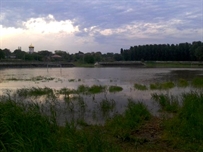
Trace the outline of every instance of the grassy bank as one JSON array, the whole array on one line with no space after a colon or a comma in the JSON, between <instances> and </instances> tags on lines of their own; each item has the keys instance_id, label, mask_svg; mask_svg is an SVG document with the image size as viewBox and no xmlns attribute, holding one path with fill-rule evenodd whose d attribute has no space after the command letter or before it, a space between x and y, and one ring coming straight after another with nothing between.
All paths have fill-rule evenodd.
<instances>
[{"instance_id":1,"label":"grassy bank","mask_svg":"<svg viewBox=\"0 0 203 152\"><path fill-rule=\"evenodd\" d=\"M122 151L203 151L203 110L203 93L192 92L183 94L179 98L168 94L152 94L152 99L160 105L160 117L156 117L151 115L144 103L129 101L124 114L116 114L110 118L102 125L92 125L85 122L74 120L67 121L65 125L61 126L57 123L56 116L56 111L57 104L51 104L46 108L38 104L30 102L29 104L24 102L14 101L11 96L5 97L1 97L0 108L0 151L29 151L33 152L38 151L65 151L73 152L81 151L94 152L98 151L105 152L109 151L113 152ZM100 110L104 112L110 110L115 106L115 102L110 102L104 99L100 104ZM62 93L67 93L67 90L62 89ZM47 108L49 109L50 113L46 113ZM81 106L83 103L81 100Z\"/></svg>"},{"instance_id":2,"label":"grassy bank","mask_svg":"<svg viewBox=\"0 0 203 152\"><path fill-rule=\"evenodd\" d=\"M160 68L196 68L203 67L203 63L202 62L198 62L182 61L146 61L144 62L146 66L146 67L153 68L159 67Z\"/></svg>"}]
</instances>

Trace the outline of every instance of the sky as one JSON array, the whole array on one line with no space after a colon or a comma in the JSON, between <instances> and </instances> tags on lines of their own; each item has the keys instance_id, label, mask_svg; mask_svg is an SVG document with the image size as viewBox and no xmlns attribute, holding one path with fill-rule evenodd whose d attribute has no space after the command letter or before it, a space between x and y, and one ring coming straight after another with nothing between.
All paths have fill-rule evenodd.
<instances>
[{"instance_id":1,"label":"sky","mask_svg":"<svg viewBox=\"0 0 203 152\"><path fill-rule=\"evenodd\" d=\"M150 44L175 44L187 42L191 43L194 41L203 41L203 0L0 0L0 49L8 48L12 52L19 47L24 51L28 52L28 46L32 44L35 48L35 51L47 50L53 52L56 50L61 50L72 54L81 51L85 53L90 52L97 52L108 53L106 52L120 53L120 48L127 49L131 46Z\"/></svg>"}]
</instances>

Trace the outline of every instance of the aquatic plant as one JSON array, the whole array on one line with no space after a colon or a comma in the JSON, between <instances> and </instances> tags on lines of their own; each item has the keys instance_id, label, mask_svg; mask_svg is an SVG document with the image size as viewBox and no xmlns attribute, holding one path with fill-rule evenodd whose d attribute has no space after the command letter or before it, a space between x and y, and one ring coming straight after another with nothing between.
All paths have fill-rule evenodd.
<instances>
[{"instance_id":1,"label":"aquatic plant","mask_svg":"<svg viewBox=\"0 0 203 152\"><path fill-rule=\"evenodd\" d=\"M198 88L203 88L203 78L201 77L197 77L193 79L191 83L192 86Z\"/></svg>"},{"instance_id":2,"label":"aquatic plant","mask_svg":"<svg viewBox=\"0 0 203 152\"><path fill-rule=\"evenodd\" d=\"M100 93L104 91L105 91L106 87L104 86L98 85L94 85L92 86L88 89L88 91L89 93L94 94Z\"/></svg>"},{"instance_id":3,"label":"aquatic plant","mask_svg":"<svg viewBox=\"0 0 203 152\"><path fill-rule=\"evenodd\" d=\"M115 109L116 103L114 100L110 100L104 99L100 102L100 109L102 112L103 116L108 116L109 112L112 111L113 111L114 107Z\"/></svg>"},{"instance_id":4,"label":"aquatic plant","mask_svg":"<svg viewBox=\"0 0 203 152\"><path fill-rule=\"evenodd\" d=\"M176 86L175 85L173 82L169 81L169 82L158 83L150 84L150 89L153 90L160 90L164 89L165 90L170 89Z\"/></svg>"},{"instance_id":5,"label":"aquatic plant","mask_svg":"<svg viewBox=\"0 0 203 152\"><path fill-rule=\"evenodd\" d=\"M152 99L153 99L160 105L161 109L161 111L166 112L170 112L174 113L178 112L178 111L180 108L180 104L177 97L171 96L170 96L167 94L160 94L158 95L157 93L153 93L152 95Z\"/></svg>"},{"instance_id":6,"label":"aquatic plant","mask_svg":"<svg viewBox=\"0 0 203 152\"><path fill-rule=\"evenodd\" d=\"M1 134L0 143L0 150L3 151L47 151L51 152L58 151L68 151L72 152L79 151L119 151L119 149L113 144L108 141L104 139L104 132L102 129L95 127L91 127L89 130L80 128L79 131L75 122L66 122L66 124L63 128L56 123L55 115L51 116L51 118L41 113L40 106L36 104L29 104L17 103L13 101L9 100L4 102L0 102L0 136Z\"/></svg>"},{"instance_id":7,"label":"aquatic plant","mask_svg":"<svg viewBox=\"0 0 203 152\"><path fill-rule=\"evenodd\" d=\"M119 92L123 90L123 88L119 86L110 86L109 88L109 92L112 92L110 93L115 92Z\"/></svg>"},{"instance_id":8,"label":"aquatic plant","mask_svg":"<svg viewBox=\"0 0 203 152\"><path fill-rule=\"evenodd\" d=\"M146 107L143 103L134 103L133 101L129 101L127 108L127 109L123 115L119 114L115 115L113 118L108 120L105 125L110 131L114 136L122 140L130 140L131 138L131 133L137 129L138 129L139 126L145 122L145 121L150 119L151 115Z\"/></svg>"},{"instance_id":9,"label":"aquatic plant","mask_svg":"<svg viewBox=\"0 0 203 152\"><path fill-rule=\"evenodd\" d=\"M135 83L134 86L135 89L142 90L147 90L147 86Z\"/></svg>"},{"instance_id":10,"label":"aquatic plant","mask_svg":"<svg viewBox=\"0 0 203 152\"><path fill-rule=\"evenodd\" d=\"M193 92L189 92L191 93L187 93L183 94L182 99L182 106L177 114L177 115L170 119L165 121L164 126L165 124L165 130L167 139L176 146L180 148L184 151L203 151L203 129L202 131L203 125L203 94L201 93Z\"/></svg>"},{"instance_id":11,"label":"aquatic plant","mask_svg":"<svg viewBox=\"0 0 203 152\"><path fill-rule=\"evenodd\" d=\"M53 96L54 94L53 90L52 89L47 87L41 88L31 87L33 88L25 88L19 89L16 91L19 96L25 96L23 97L34 96L39 96L44 95Z\"/></svg>"},{"instance_id":12,"label":"aquatic plant","mask_svg":"<svg viewBox=\"0 0 203 152\"><path fill-rule=\"evenodd\" d=\"M85 85L79 85L77 89L78 92L81 93L86 93L88 91L89 87Z\"/></svg>"},{"instance_id":13,"label":"aquatic plant","mask_svg":"<svg viewBox=\"0 0 203 152\"><path fill-rule=\"evenodd\" d=\"M187 80L183 79L179 79L177 85L179 87L187 87L189 84Z\"/></svg>"}]
</instances>

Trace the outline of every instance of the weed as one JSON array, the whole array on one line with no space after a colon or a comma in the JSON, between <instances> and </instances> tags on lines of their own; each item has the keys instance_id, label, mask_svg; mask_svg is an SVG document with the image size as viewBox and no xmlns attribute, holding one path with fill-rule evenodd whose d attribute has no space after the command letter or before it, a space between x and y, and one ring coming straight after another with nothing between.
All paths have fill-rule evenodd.
<instances>
[{"instance_id":1,"label":"weed","mask_svg":"<svg viewBox=\"0 0 203 152\"><path fill-rule=\"evenodd\" d=\"M190 84L187 83L189 82L184 79L179 79L177 86L180 87L186 87Z\"/></svg>"},{"instance_id":2,"label":"weed","mask_svg":"<svg viewBox=\"0 0 203 152\"><path fill-rule=\"evenodd\" d=\"M104 101L103 99L101 103L100 101L100 110L102 111L103 115L104 116L108 116L109 112L112 111L113 111L114 107L115 109L116 104L114 100L108 101L110 100L105 99Z\"/></svg>"},{"instance_id":3,"label":"weed","mask_svg":"<svg viewBox=\"0 0 203 152\"><path fill-rule=\"evenodd\" d=\"M147 90L147 87L144 85L139 84L135 83L134 86L135 89L142 90Z\"/></svg>"},{"instance_id":4,"label":"weed","mask_svg":"<svg viewBox=\"0 0 203 152\"><path fill-rule=\"evenodd\" d=\"M191 83L193 87L200 88L202 88L203 86L203 78L199 77L195 78L194 78Z\"/></svg>"},{"instance_id":5,"label":"weed","mask_svg":"<svg viewBox=\"0 0 203 152\"><path fill-rule=\"evenodd\" d=\"M143 121L149 120L151 116L145 105L144 105L141 103L134 103L133 101L129 101L127 109L123 115L118 114L116 115L111 119L106 122L106 125L109 129L112 134L116 137L123 140L127 140L131 138L130 135L131 133L137 129L138 129L139 126L145 122Z\"/></svg>"},{"instance_id":6,"label":"weed","mask_svg":"<svg viewBox=\"0 0 203 152\"><path fill-rule=\"evenodd\" d=\"M170 82L158 83L150 84L150 89L153 90L160 90L164 89L165 90L170 89L176 86L175 85L173 82L169 81Z\"/></svg>"},{"instance_id":7,"label":"weed","mask_svg":"<svg viewBox=\"0 0 203 152\"><path fill-rule=\"evenodd\" d=\"M198 94L197 92L193 92L189 93L183 94L182 99L182 106L179 111L178 114L169 120L165 121L165 131L167 134L167 138L171 140L175 145L178 141L179 145L176 144L176 146L184 150L185 151L203 151L203 146L199 146L203 144L203 129L202 131L203 125L203 94L201 93Z\"/></svg>"},{"instance_id":8,"label":"weed","mask_svg":"<svg viewBox=\"0 0 203 152\"><path fill-rule=\"evenodd\" d=\"M98 85L100 86L96 85L92 85L94 86L91 86L88 90L89 93L94 94L100 93L104 91L105 91L106 86L105 88L105 86Z\"/></svg>"},{"instance_id":9,"label":"weed","mask_svg":"<svg viewBox=\"0 0 203 152\"><path fill-rule=\"evenodd\" d=\"M162 111L170 112L174 113L178 112L178 111L180 107L180 106L179 102L177 98L173 96L169 96L168 94L163 94L157 95L159 94L156 93L152 94L152 99L154 99L160 106Z\"/></svg>"},{"instance_id":10,"label":"weed","mask_svg":"<svg viewBox=\"0 0 203 152\"><path fill-rule=\"evenodd\" d=\"M23 97L32 96L37 96L46 95L53 96L54 94L52 89L50 88L44 87L46 88L37 88L33 87L31 88L25 88L19 89L16 91L19 96L25 96Z\"/></svg>"},{"instance_id":11,"label":"weed","mask_svg":"<svg viewBox=\"0 0 203 152\"><path fill-rule=\"evenodd\" d=\"M123 90L123 88L119 86L110 86L109 88L109 92L119 92Z\"/></svg>"}]
</instances>

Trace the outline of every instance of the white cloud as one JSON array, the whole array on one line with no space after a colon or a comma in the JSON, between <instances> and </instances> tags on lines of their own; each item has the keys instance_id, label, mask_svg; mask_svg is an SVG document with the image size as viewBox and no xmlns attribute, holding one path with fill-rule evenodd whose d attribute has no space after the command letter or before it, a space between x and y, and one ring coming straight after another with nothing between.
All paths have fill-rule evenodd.
<instances>
[{"instance_id":1,"label":"white cloud","mask_svg":"<svg viewBox=\"0 0 203 152\"><path fill-rule=\"evenodd\" d=\"M45 17L33 18L32 18L25 22L23 22L23 25L25 28L33 33L55 33L64 32L68 34L71 33L77 32L79 31L78 26L74 26L73 23L74 22L70 20L60 21L56 21L53 15L49 14L49 15Z\"/></svg>"}]
</instances>

